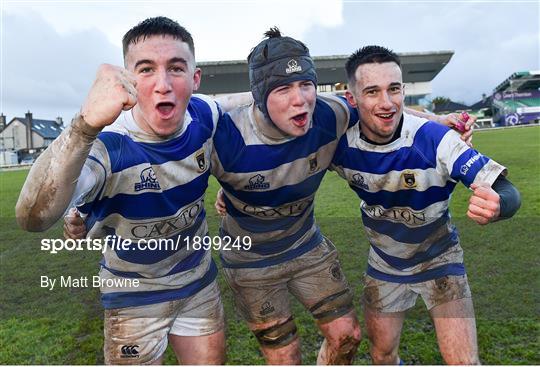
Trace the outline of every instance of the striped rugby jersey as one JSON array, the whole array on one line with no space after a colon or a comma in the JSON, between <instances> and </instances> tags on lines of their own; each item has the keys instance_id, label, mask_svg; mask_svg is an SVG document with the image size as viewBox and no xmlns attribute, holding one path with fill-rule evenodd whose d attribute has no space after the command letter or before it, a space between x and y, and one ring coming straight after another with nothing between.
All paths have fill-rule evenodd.
<instances>
[{"instance_id":1,"label":"striped rugby jersey","mask_svg":"<svg viewBox=\"0 0 540 367\"><path fill-rule=\"evenodd\" d=\"M101 261L100 279L116 279L137 278L141 284L137 287L101 287L102 301L105 308L116 308L145 305L187 297L196 293L214 280L218 272L208 250L195 251L183 241L188 237L207 235L208 230L204 206L204 195L208 182L212 139L221 113L217 105L206 96L194 95L189 102L182 130L166 140L159 140L145 133L137 126L130 111L122 113L116 121L101 132L94 143L79 180L75 202L85 218L89 238L100 238L113 235L134 241L128 250L108 248ZM172 239L178 245L158 250L141 249L135 243L151 239Z\"/></svg>"},{"instance_id":2,"label":"striped rugby jersey","mask_svg":"<svg viewBox=\"0 0 540 367\"><path fill-rule=\"evenodd\" d=\"M252 240L251 250L221 250L221 258L225 267L237 267L255 268L275 265L294 258L312 249L322 241L322 236L313 216L315 193L332 159L338 142L350 123L359 120L356 111L348 106L344 99L333 96L318 96L310 127L306 135L297 138L285 137L269 122L261 119L253 104L233 110L220 121L214 139L214 151L212 155L212 171L224 190L227 213L221 224L220 235L235 238L249 235Z\"/></svg>"},{"instance_id":3,"label":"striped rugby jersey","mask_svg":"<svg viewBox=\"0 0 540 367\"><path fill-rule=\"evenodd\" d=\"M405 114L401 134L397 140L385 145L373 145L361 139L359 123L350 128L340 141L332 166L348 183L361 199L362 218L370 245L367 274L379 280L401 283L414 283L433 279L448 275L465 275L462 252L459 242L458 234L450 219L449 202L453 190L458 180L468 187L473 183L485 182L492 184L501 173L507 174L504 167L466 145L460 138L459 134L447 127L431 121Z\"/></svg>"}]
</instances>

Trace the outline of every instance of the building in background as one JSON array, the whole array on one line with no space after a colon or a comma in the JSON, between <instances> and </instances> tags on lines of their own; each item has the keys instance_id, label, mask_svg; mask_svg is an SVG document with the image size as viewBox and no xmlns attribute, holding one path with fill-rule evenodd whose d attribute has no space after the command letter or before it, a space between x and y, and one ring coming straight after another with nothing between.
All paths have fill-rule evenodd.
<instances>
[{"instance_id":1,"label":"building in background","mask_svg":"<svg viewBox=\"0 0 540 367\"><path fill-rule=\"evenodd\" d=\"M477 127L511 126L535 123L540 123L540 71L525 71L514 73L495 88L492 95L488 96L483 94L482 99L470 106L455 102L443 97L439 97L433 100L434 104L432 111L438 114L444 114L454 112L461 112L465 111L477 117Z\"/></svg>"},{"instance_id":2,"label":"building in background","mask_svg":"<svg viewBox=\"0 0 540 367\"><path fill-rule=\"evenodd\" d=\"M509 126L521 124L540 123L540 70L535 71L527 71L517 72L513 74L494 89L492 98L493 120L496 125L503 126Z\"/></svg>"},{"instance_id":3,"label":"building in background","mask_svg":"<svg viewBox=\"0 0 540 367\"><path fill-rule=\"evenodd\" d=\"M61 116L54 120L50 120L34 119L31 112L27 112L24 118L18 117L14 117L6 125L6 115L0 114L0 152L7 152L2 154L3 165L13 161L13 152L17 155L18 163L24 160L31 161L39 155L63 130L63 122Z\"/></svg>"},{"instance_id":4,"label":"building in background","mask_svg":"<svg viewBox=\"0 0 540 367\"><path fill-rule=\"evenodd\" d=\"M471 107L461 103L452 101L449 99L441 103L434 104L433 109L432 107L432 112L436 114L445 114L459 112L467 112L471 111Z\"/></svg>"},{"instance_id":5,"label":"building in background","mask_svg":"<svg viewBox=\"0 0 540 367\"><path fill-rule=\"evenodd\" d=\"M453 51L439 51L435 52L399 53L402 65L403 79L406 85L405 89L406 97L405 104L410 107L422 109L428 105L424 98L432 92L431 82L450 60L454 53ZM202 62L197 65L203 70L203 79L198 92L214 96L240 92L250 91L247 61L243 60L231 61ZM327 92L344 93L347 87L347 79L345 69L345 63L350 55L337 55L333 56L325 56L313 57L318 76L318 91Z\"/></svg>"},{"instance_id":6,"label":"building in background","mask_svg":"<svg viewBox=\"0 0 540 367\"><path fill-rule=\"evenodd\" d=\"M476 123L478 127L495 127L495 125L492 118L493 114L492 105L492 96L488 96L484 93L481 100L477 102L470 106L471 114L477 117Z\"/></svg>"}]
</instances>

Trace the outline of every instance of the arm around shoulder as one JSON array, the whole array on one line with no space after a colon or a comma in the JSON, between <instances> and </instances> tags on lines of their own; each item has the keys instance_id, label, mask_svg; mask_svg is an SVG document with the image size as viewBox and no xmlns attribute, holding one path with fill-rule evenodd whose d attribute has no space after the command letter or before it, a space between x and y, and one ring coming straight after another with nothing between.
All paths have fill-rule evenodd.
<instances>
[{"instance_id":1,"label":"arm around shoulder","mask_svg":"<svg viewBox=\"0 0 540 367\"><path fill-rule=\"evenodd\" d=\"M253 102L253 98L251 92L244 92L240 93L234 93L218 97L214 99L220 106L224 112L228 112L238 107L251 104Z\"/></svg>"}]
</instances>

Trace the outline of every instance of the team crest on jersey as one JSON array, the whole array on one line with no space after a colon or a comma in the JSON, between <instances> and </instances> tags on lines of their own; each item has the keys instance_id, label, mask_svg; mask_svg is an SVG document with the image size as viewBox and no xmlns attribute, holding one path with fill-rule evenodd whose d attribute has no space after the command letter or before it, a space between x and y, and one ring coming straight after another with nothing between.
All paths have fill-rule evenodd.
<instances>
[{"instance_id":1,"label":"team crest on jersey","mask_svg":"<svg viewBox=\"0 0 540 367\"><path fill-rule=\"evenodd\" d=\"M318 165L317 156L315 153L308 158L309 168L309 172L310 174L316 172L318 168Z\"/></svg>"},{"instance_id":2,"label":"team crest on jersey","mask_svg":"<svg viewBox=\"0 0 540 367\"><path fill-rule=\"evenodd\" d=\"M403 183L406 188L413 188L417 187L417 183L415 177L415 173L412 171L406 171L402 173L402 175Z\"/></svg>"},{"instance_id":3,"label":"team crest on jersey","mask_svg":"<svg viewBox=\"0 0 540 367\"><path fill-rule=\"evenodd\" d=\"M258 174L254 176L252 176L249 180L249 184L244 186L245 191L246 190L252 190L267 189L271 186L269 182L265 182L265 176L261 175L262 174Z\"/></svg>"},{"instance_id":4,"label":"team crest on jersey","mask_svg":"<svg viewBox=\"0 0 540 367\"><path fill-rule=\"evenodd\" d=\"M140 174L140 182L134 184L134 190L137 192L143 190L160 190L161 188L154 171L152 167L149 167L142 170Z\"/></svg>"},{"instance_id":5,"label":"team crest on jersey","mask_svg":"<svg viewBox=\"0 0 540 367\"><path fill-rule=\"evenodd\" d=\"M369 190L369 188L364 178L361 174L357 173L355 173L352 177L352 184L361 188L365 190Z\"/></svg>"},{"instance_id":6,"label":"team crest on jersey","mask_svg":"<svg viewBox=\"0 0 540 367\"><path fill-rule=\"evenodd\" d=\"M196 152L195 157L195 159L199 169L199 172L203 172L205 171L207 167L207 163L205 157L205 152L204 148Z\"/></svg>"}]
</instances>

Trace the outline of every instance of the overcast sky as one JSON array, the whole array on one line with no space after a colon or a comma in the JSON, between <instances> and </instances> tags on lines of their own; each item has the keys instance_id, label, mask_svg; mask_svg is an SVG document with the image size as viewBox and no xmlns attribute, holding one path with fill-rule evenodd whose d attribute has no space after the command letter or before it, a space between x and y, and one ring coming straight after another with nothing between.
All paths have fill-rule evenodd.
<instances>
[{"instance_id":1,"label":"overcast sky","mask_svg":"<svg viewBox=\"0 0 540 367\"><path fill-rule=\"evenodd\" d=\"M259 1L236 0L160 1L18 1L1 0L1 111L10 119L31 110L36 118L52 119L60 115L67 121L77 112L93 80L98 65L105 62L121 65L121 38L127 30L147 17L164 15L176 20L191 32L195 40L197 61L234 60L245 59L251 48L262 39L262 33L271 26L278 25L284 34L303 40L309 47L313 56L347 54L364 45L377 44L389 47L398 52L453 50L455 54L450 62L434 80L432 97L445 96L470 104L478 101L483 93L490 94L495 87L514 72L539 69L540 4L538 0L522 1L364 1L315 0Z\"/></svg>"}]
</instances>

